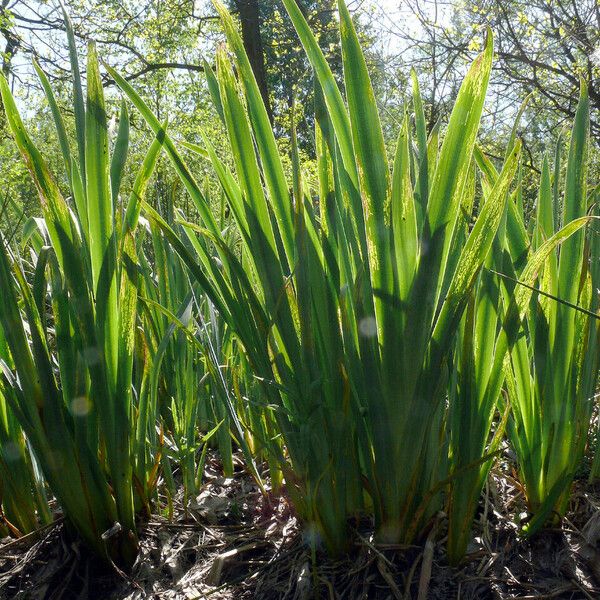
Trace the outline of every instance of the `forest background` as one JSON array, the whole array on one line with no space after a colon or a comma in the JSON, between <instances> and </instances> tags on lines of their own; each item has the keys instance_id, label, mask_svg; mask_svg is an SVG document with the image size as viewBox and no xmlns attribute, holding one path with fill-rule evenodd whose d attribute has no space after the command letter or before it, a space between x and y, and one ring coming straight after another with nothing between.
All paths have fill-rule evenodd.
<instances>
[{"instance_id":1,"label":"forest background","mask_svg":"<svg viewBox=\"0 0 600 600\"><path fill-rule=\"evenodd\" d=\"M414 67L420 80L429 129L446 120L467 67L481 48L484 28L489 25L495 32L496 57L481 130L481 142L490 156L501 156L520 105L527 100L518 133L523 140L525 207L532 211L541 158L574 117L580 77L589 81L592 145L590 176L596 180L600 139L600 6L597 0L484 0L476 3L459 0L353 0L349 5L365 48L388 143L393 144L409 90L410 69ZM64 0L72 17L76 36L83 49L87 39L97 41L101 58L127 76L161 119L167 119L174 139L198 142L197 123L217 142L225 133L212 105L203 71L214 66L205 60L224 39L220 24L210 1L200 0ZM72 105L67 42L58 2L43 0L0 0L0 45L2 70L9 78L36 142L41 145L51 166L58 167L62 161L48 105L32 67L34 57L51 78L63 112ZM246 49L283 151L289 143L290 115L295 105L303 163L310 166L314 151L313 128L313 75L290 21L278 0L229 0L229 8L237 15ZM35 215L40 208L33 187L0 114L0 226L9 236L20 231L25 216ZM302 0L301 6L328 57L337 78L342 81L334 0ZM157 168L149 199L158 208L171 200L193 215L193 210L164 158ZM148 133L141 117L133 113L130 159L141 160ZM117 88L107 76L104 81L109 102L109 116L116 132L119 106ZM190 155L197 173L205 172L204 186L213 186L208 164Z\"/></svg>"}]
</instances>

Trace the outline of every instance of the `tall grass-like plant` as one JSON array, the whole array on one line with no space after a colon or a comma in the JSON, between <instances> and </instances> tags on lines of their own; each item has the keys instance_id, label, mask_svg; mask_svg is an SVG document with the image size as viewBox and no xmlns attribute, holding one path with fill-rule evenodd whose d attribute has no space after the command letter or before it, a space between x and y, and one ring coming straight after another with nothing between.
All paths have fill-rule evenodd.
<instances>
[{"instance_id":1,"label":"tall grass-like plant","mask_svg":"<svg viewBox=\"0 0 600 600\"><path fill-rule=\"evenodd\" d=\"M496 410L499 388L490 392L487 388L494 364L494 355L501 316L500 312L501 304L500 286L495 275L490 270L502 257L502 243L506 214L503 223L486 260L475 290L468 304L457 340L451 373L449 392L449 444L450 474L448 500L448 556L451 563L456 564L463 557L471 536L471 526L479 501L483 485L493 462L491 455L496 451L504 433L506 419L500 420L492 440L490 434ZM462 225L465 236L468 229L468 219L464 218ZM484 185L484 199L492 188ZM473 176L472 186L474 192L475 180ZM470 210L466 210L466 216L470 215ZM495 368L501 370L502 363ZM481 460L487 454L488 460Z\"/></svg>"},{"instance_id":2,"label":"tall grass-like plant","mask_svg":"<svg viewBox=\"0 0 600 600\"><path fill-rule=\"evenodd\" d=\"M6 534L18 536L32 532L37 528L50 522L51 518L45 491L45 483L36 466L35 459L31 453L21 426L11 406L16 400L12 387L6 385L4 378L0 378L0 503L1 507L0 526ZM12 363L6 342L0 326L0 369L10 372Z\"/></svg>"},{"instance_id":3,"label":"tall grass-like plant","mask_svg":"<svg viewBox=\"0 0 600 600\"><path fill-rule=\"evenodd\" d=\"M213 215L211 204L162 125L127 81L107 66L109 72L156 134L125 204L119 196L127 155L130 119L124 103L114 147L109 144L104 97L95 48L90 45L84 96L71 26L66 17L74 76L75 153L47 77L36 65L57 129L71 202L67 201L23 125L6 80L0 76L0 91L11 131L39 192L44 217L32 239L32 279L0 235L0 445L0 484L6 481L6 448L16 441L22 473L13 491L33 490L24 508L1 498L16 533L49 519L30 446L69 523L97 553L128 568L137 554L135 512L150 508L161 464L169 490L175 492L171 464L182 467L185 500L197 490L208 438L218 436L227 474L232 472L230 425L252 468L253 456L267 457L276 489L283 481L313 543L321 539L334 554L349 544L348 519L372 512L381 542L411 543L424 532L439 508L449 509L448 557L455 564L464 553L479 494L507 420L533 519L529 533L564 511L571 481L584 447L598 371L599 242L580 231L586 223L587 92L584 85L572 135L561 218L556 168L554 188L545 161L532 241L525 228L519 184L512 193L521 146L512 136L499 172L475 145L494 53L491 33L462 83L444 135L436 128L428 138L417 76L413 73L412 123L407 107L392 160L387 156L375 96L351 17L343 0L338 0L345 96L341 91L295 0L283 0L315 73L317 191L305 180L292 116L291 175L287 175L266 110L235 22L222 4L215 0L230 46L216 53L216 74L207 68L210 93L226 132L233 163L231 170L201 130L202 145L184 144L211 162L231 214L235 234ZM175 210L163 215L142 202L146 187L163 148L195 205L202 223L189 223ZM142 207L150 221L151 261L135 232ZM492 441L489 434L503 384L509 399ZM212 429L202 437L197 422L209 416L200 403L206 392L212 405ZM484 191L476 204L477 169ZM249 399L243 392L260 385L260 394Z\"/></svg>"},{"instance_id":4,"label":"tall grass-like plant","mask_svg":"<svg viewBox=\"0 0 600 600\"><path fill-rule=\"evenodd\" d=\"M513 417L509 423L510 438L517 455L520 475L532 518L525 529L532 534L546 523L557 522L565 513L573 478L580 464L586 444L598 381L599 361L598 343L599 339L598 290L600 286L600 256L597 236L587 236L581 230L564 242L559 252L554 251L539 276L528 313L519 339L512 351L506 370L506 381ZM589 139L589 103L587 86L582 82L580 98L571 135L562 202L558 194L560 170L556 169L553 187L548 160L544 159L535 219L532 247L537 249L559 228L559 221L566 223L585 217L589 207L587 189L587 158ZM521 273L517 269L512 278L521 279Z\"/></svg>"},{"instance_id":5,"label":"tall grass-like plant","mask_svg":"<svg viewBox=\"0 0 600 600\"><path fill-rule=\"evenodd\" d=\"M408 118L403 121L392 166L388 163L374 95L352 21L343 1L338 2L347 104L308 25L293 0L283 0L315 72L317 82L316 131L319 201L316 207L303 177L292 130L292 178L286 178L271 126L235 23L222 5L216 2L235 62L237 80L228 55L221 49L216 56L216 76L208 72L211 94L228 134L236 172L230 171L205 136L201 152L211 161L225 194L242 242L241 255L223 237L206 199L168 135L164 147L202 218L202 227L183 222L186 240L151 208L146 213L159 226L244 347L251 368L261 381L285 452L277 442L267 447L283 470L287 488L310 532L320 535L333 553L348 545L347 517L372 509L381 541L412 542L442 503L441 491L456 469L482 460L490 418L502 385L505 353L514 347L531 292L525 287L506 300L491 366L480 384L486 388L478 402L486 416L482 419L483 439L473 444L455 437L457 465L449 465L445 399L460 322L502 223L506 220L507 246L515 247L515 208L508 195L519 161L519 143L512 145L499 175L482 159L482 169L490 169L488 189L471 230L464 226L464 208L473 204L472 157L493 56L491 35L463 81L441 147L435 134L428 139L416 77L414 83L416 151ZM585 224L581 218L549 239L521 265L524 281L532 281L555 246ZM108 70L156 133L161 125L136 92L118 73ZM466 485L466 499L478 494L480 474ZM466 412L457 415L465 428Z\"/></svg>"},{"instance_id":6,"label":"tall grass-like plant","mask_svg":"<svg viewBox=\"0 0 600 600\"><path fill-rule=\"evenodd\" d=\"M0 90L9 128L37 187L49 240L37 255L32 285L28 282L18 262L12 259L3 239L0 243L0 325L12 360L4 371L3 386L12 388L8 398L52 490L65 513L68 522L95 552L126 567L132 566L138 548L134 508L133 439L136 427L132 393L132 370L137 319L137 265L134 236L140 201L161 143L153 144L136 180L125 214L119 215L117 198L127 153L128 115L123 105L114 151L110 152L105 103L95 47L88 46L87 93L83 94L71 27L66 16L73 70L77 152L72 154L63 119L46 76L36 65L56 125L72 202L67 203L45 161L25 129L5 78L0 76Z\"/></svg>"},{"instance_id":7,"label":"tall grass-like plant","mask_svg":"<svg viewBox=\"0 0 600 600\"><path fill-rule=\"evenodd\" d=\"M599 218L594 221L590 228L590 236L589 241L591 262L592 282L600 281L600 273L597 271L600 270L600 207L598 204L596 195L596 204L593 210L595 216ZM595 437L595 450L589 476L590 481L594 481L600 478L600 447L599 443L600 439L600 429L597 423L593 434ZM598 401L598 388L596 388L595 400ZM598 305L595 305L596 312L599 309ZM598 298L591 300L598 303ZM599 190L596 187L596 192Z\"/></svg>"},{"instance_id":8,"label":"tall grass-like plant","mask_svg":"<svg viewBox=\"0 0 600 600\"><path fill-rule=\"evenodd\" d=\"M151 446L159 452L149 460L162 463L168 491L171 497L177 492L172 473L174 467L180 470L183 486L183 506L199 491L208 441L216 435L226 476L233 476L232 448L226 404L218 399L222 393L223 384L218 361L215 372L209 346L214 345L214 358L220 357L220 345L227 342L216 318L211 319L209 301L190 282L187 270L181 260L165 241L158 226L152 224L149 228L151 233L153 262L147 258L141 247L138 253L142 261L144 314L145 318L144 339L149 355L148 385L139 404L143 413L153 412L144 416L145 430L137 435L141 446L146 435L155 441ZM156 428L157 418L161 423L163 445L158 444Z\"/></svg>"},{"instance_id":9,"label":"tall grass-like plant","mask_svg":"<svg viewBox=\"0 0 600 600\"><path fill-rule=\"evenodd\" d=\"M203 218L201 234L214 250L199 244L197 259L158 214L148 213L161 227L244 345L254 372L263 379L292 468L282 465L287 483L301 515L324 539L333 552L347 546L346 518L363 510L363 483L368 492L382 541L412 541L441 500L432 490L448 475L442 436L448 361L463 312L502 219L508 190L518 162L518 146L512 153L467 238L459 239L456 232L492 60L492 38L463 81L441 149L428 147L419 93L415 90L418 153L412 160L412 133L407 119L400 132L393 169L389 167L374 97L360 46L345 3L339 2L347 106L318 45L295 2L284 2L314 68L324 103L317 107L320 203L315 211L296 159L292 182L287 182L269 121L241 40L229 13L217 2L240 79L237 83L228 57L221 51L217 57L216 88L235 163L235 175L228 171L206 138L203 143L222 185L243 242L242 263L223 240L198 185L167 137L164 146ZM159 123L129 84L113 71L109 71L156 132ZM216 265L212 252L218 254L222 268Z\"/></svg>"},{"instance_id":10,"label":"tall grass-like plant","mask_svg":"<svg viewBox=\"0 0 600 600\"><path fill-rule=\"evenodd\" d=\"M518 408L509 402L502 402L503 414L491 440L490 433L496 402L506 379L512 379L508 367L512 356L527 347L527 327L530 317L531 304L537 301L537 281L540 273L552 268L559 246L578 232L591 220L587 217L575 217L559 229L557 217L554 229L548 229L542 237L537 229L531 240L525 227L520 199L520 182L508 203L505 218L486 263L474 298L465 316L450 394L450 446L452 473L450 482L448 552L450 561L456 563L463 557L470 536L469 529L485 479L491 465L489 460L482 463L480 458L484 452L493 453L497 448L509 418L512 427L518 418ZM474 156L480 171L484 197L488 194L498 180L499 172L477 147ZM550 177L546 161L540 186L540 198L550 191ZM557 216L559 164L557 160L553 192L555 214ZM598 358L598 347L591 343L586 350L586 359L594 363ZM581 459L581 453L573 457L570 473L572 477ZM590 250L591 269L597 269L597 250ZM538 529L544 521L536 516L533 526ZM506 156L515 139L516 123ZM591 234L590 245L598 243ZM583 422L579 428L588 432ZM512 389L510 380L505 388ZM553 302L560 302L559 298L553 297ZM544 356L543 352L538 355L538 360ZM531 455L523 454L526 461ZM597 377L591 372L592 381Z\"/></svg>"}]
</instances>

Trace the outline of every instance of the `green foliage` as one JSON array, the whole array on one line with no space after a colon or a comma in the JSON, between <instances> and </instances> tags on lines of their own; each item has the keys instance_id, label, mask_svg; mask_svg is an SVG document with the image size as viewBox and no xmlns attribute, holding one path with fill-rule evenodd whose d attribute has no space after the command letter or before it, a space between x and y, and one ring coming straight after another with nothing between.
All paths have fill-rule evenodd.
<instances>
[{"instance_id":1,"label":"green foliage","mask_svg":"<svg viewBox=\"0 0 600 600\"><path fill-rule=\"evenodd\" d=\"M538 279L539 295L534 293L520 339L510 353L510 362L505 369L509 403L513 407L509 428L510 438L517 455L520 473L532 518L526 529L530 535L547 523L556 523L566 512L571 483L583 456L593 407L592 401L598 382L598 319L595 315L598 309L599 263L598 240L579 231L563 243L560 252L552 252ZM587 86L582 84L581 94L571 136L560 222L568 223L583 218L588 210L587 177L587 149L589 141L589 104ZM549 165L546 159L542 170L532 245L534 249L542 247L558 228L555 218L559 211L559 196L552 192Z\"/></svg>"},{"instance_id":2,"label":"green foliage","mask_svg":"<svg viewBox=\"0 0 600 600\"><path fill-rule=\"evenodd\" d=\"M222 111L235 163L235 176L220 161L206 136L203 145L218 175L243 245L241 258L235 255L221 236L198 185L168 139L165 148L204 220L203 238L213 243L223 267L218 269L205 243L197 242L195 257L176 233L152 211L148 210L243 344L253 370L267 385L264 392L276 408L274 416L289 455L289 466L282 461L281 468L300 514L335 553L347 545L346 518L364 509L362 481L366 486L381 540L410 543L441 504L440 492L451 468L444 456L444 399L461 319L501 224L513 210L507 194L517 170L520 145L515 143L500 175L494 178L470 232L466 227L473 207L474 187L467 182L492 59L491 36L463 82L441 148L428 148L419 91L415 84L417 151L412 157L411 131L405 120L400 136L391 177L378 115L365 61L348 11L340 1L340 22L347 106L315 37L294 1L284 2L318 80L323 107L316 106L320 201L317 215L302 181L301 167L296 158L291 186L286 185L271 127L240 39L229 14L217 3L239 74L245 101L241 100L229 60L221 51L217 57L218 94L212 95ZM481 391L471 412L482 415L481 432L471 447L456 435L453 471L481 461L502 380L504 353L513 346L529 291L508 305L491 370L486 364L477 384ZM541 247L524 269L526 281L533 281L541 264L560 241L585 223L580 221ZM155 130L159 123L128 83L111 69L112 75ZM475 480L465 483L467 496L477 498L486 470L477 470ZM453 412L457 431L469 424L467 413ZM499 323L497 315L478 335L494 335ZM460 518L469 523L474 509L472 498ZM293 206L286 195L293 189ZM455 553L465 551L461 540ZM184 224L190 235L196 228Z\"/></svg>"},{"instance_id":3,"label":"green foliage","mask_svg":"<svg viewBox=\"0 0 600 600\"><path fill-rule=\"evenodd\" d=\"M455 565L465 553L481 491L506 430L514 449L531 516L527 535L563 516L571 483L584 453L598 379L598 290L600 286L600 242L595 229L583 230L598 212L594 193L587 195L589 96L583 83L565 166L557 149L554 172L544 160L533 222L527 220L518 123L527 106L520 109L498 170L476 143L495 52L491 32L458 88L447 126L428 127L418 75L412 73L412 100L404 106L393 156L388 154L381 114L358 32L343 0L338 0L340 47L327 50L294 0L282 0L305 53L289 68L292 76L309 64L315 75L299 109L289 96L289 141L277 139L281 122L272 124L235 21L219 0L215 2L231 51L217 49L214 73L205 60L207 87L218 123L189 126L201 143L178 143L129 81L110 66L106 70L137 110L121 103L116 136L111 137L95 45L89 47L84 92L72 26L65 15L73 81L73 119L68 119L43 69L34 65L46 96L60 154L52 153L52 166L27 131L6 80L0 77L0 90L10 130L39 195L43 219L27 219L14 201L9 206L21 221L29 259L19 257L11 229L0 238L0 492L4 530L18 535L50 521L44 479L72 526L97 554L130 568L137 551L136 516L148 516L158 503L157 485L163 480L170 515L180 472L184 507L198 491L209 443L219 447L225 475L233 475L233 443L242 449L248 468L262 488L257 461L268 463L274 492L284 487L304 523L311 546L323 542L333 555L346 551L351 540L349 520L362 514L373 515L379 542L409 544L418 540L442 509L448 516L448 558ZM135 143L130 125L141 116L155 137L133 173L128 158ZM314 100L314 162L301 146L296 125L305 120L309 94ZM177 208L177 185L169 185L163 150L192 204L185 213ZM181 157L179 146L193 153L189 163ZM51 174L59 166L65 174L60 182ZM216 148L216 130L228 141ZM600 471L597 453L591 477Z\"/></svg>"},{"instance_id":4,"label":"green foliage","mask_svg":"<svg viewBox=\"0 0 600 600\"><path fill-rule=\"evenodd\" d=\"M2 506L1 527L6 526L6 531L14 535L20 535L30 533L40 526L49 523L51 519L44 488L44 482L37 469L33 458L28 450L26 438L11 406L15 406L17 401L13 388L0 379L0 502ZM11 370L12 363L6 340L0 327L0 369L7 372Z\"/></svg>"},{"instance_id":5,"label":"green foliage","mask_svg":"<svg viewBox=\"0 0 600 600\"><path fill-rule=\"evenodd\" d=\"M10 369L4 373L4 386L10 386L12 392L6 396L38 458L42 471L70 522L87 543L101 555L129 568L136 556L137 538L134 516L132 465L132 436L135 426L131 387L137 298L135 247L133 237L136 222L128 222L119 228L111 194L106 111L94 45L88 52L88 81L84 118L77 123L78 156L85 157L85 172L70 151L61 115L43 73L39 72L52 108L75 207L70 210L44 160L26 132L5 79L0 78L0 88L9 126L38 191L48 237L35 258L33 285L29 283L18 261L12 260L2 239L0 257L0 275L5 293L0 304L0 322L18 379ZM126 160L118 145L112 161ZM51 322L46 310L46 297L51 300ZM58 373L52 366L53 355L58 363ZM25 314L21 317L19 297ZM142 199L134 195L133 203Z\"/></svg>"}]
</instances>

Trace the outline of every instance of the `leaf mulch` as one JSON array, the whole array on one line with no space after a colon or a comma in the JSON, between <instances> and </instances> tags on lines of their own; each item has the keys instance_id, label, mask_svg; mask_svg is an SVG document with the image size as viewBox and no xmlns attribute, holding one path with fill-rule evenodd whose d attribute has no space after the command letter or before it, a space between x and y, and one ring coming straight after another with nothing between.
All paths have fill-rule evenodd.
<instances>
[{"instance_id":1,"label":"leaf mulch","mask_svg":"<svg viewBox=\"0 0 600 600\"><path fill-rule=\"evenodd\" d=\"M216 457L207 463L204 488L185 512L180 497L172 502L172 514L160 516L141 526L139 557L130 576L106 566L91 556L76 542L68 539L60 518L51 526L18 540L0 540L0 599L57 600L144 600L198 599L217 600L284 600L344 599L402 600L573 599L600 599L600 491L583 480L576 481L570 509L560 529L547 530L527 541L520 538L517 520L525 511L520 485L505 472L510 472L510 465L493 472L484 491L474 530L475 538L462 565L457 568L448 567L444 545L445 515L439 514L422 544L409 547L376 545L370 522L355 523L355 544L347 556L338 561L329 560L299 525L286 497L264 497L239 460L234 478L223 478Z\"/></svg>"}]
</instances>

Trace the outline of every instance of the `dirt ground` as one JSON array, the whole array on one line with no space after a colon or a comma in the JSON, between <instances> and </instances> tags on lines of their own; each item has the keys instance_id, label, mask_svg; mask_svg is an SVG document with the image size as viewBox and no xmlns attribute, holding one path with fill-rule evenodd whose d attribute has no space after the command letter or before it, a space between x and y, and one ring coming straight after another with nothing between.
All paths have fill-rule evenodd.
<instances>
[{"instance_id":1,"label":"dirt ground","mask_svg":"<svg viewBox=\"0 0 600 600\"><path fill-rule=\"evenodd\" d=\"M284 600L345 599L404 600L448 599L471 600L520 598L535 599L600 599L600 489L588 485L584 478L576 482L569 513L559 529L545 531L530 540L521 540L516 519L524 510L522 493L514 479L494 471L484 492L474 530L474 540L463 563L456 570L448 566L445 553L444 515L440 514L434 529L422 545L407 547L376 545L370 521L355 525L355 542L349 554L341 560L330 560L304 536L286 498L265 498L239 462L235 478L222 478L216 457L207 464L204 488L186 512L176 500L172 519L155 517L141 528L139 557L130 576L102 564L77 543L67 539L61 520L32 536L0 542L0 598L41 600L78 599L139 600L145 599Z\"/></svg>"}]
</instances>

